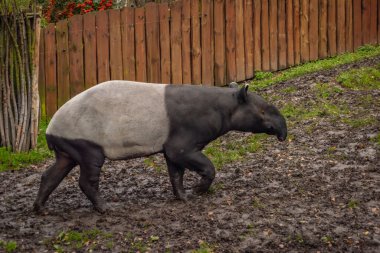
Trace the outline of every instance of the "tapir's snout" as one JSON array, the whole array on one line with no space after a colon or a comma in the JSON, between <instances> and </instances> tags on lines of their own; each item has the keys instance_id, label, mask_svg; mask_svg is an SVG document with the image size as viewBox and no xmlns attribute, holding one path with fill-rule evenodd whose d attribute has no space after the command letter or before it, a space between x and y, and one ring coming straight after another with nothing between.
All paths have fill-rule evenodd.
<instances>
[{"instance_id":1,"label":"tapir's snout","mask_svg":"<svg viewBox=\"0 0 380 253\"><path fill-rule=\"evenodd\" d=\"M287 127L285 118L282 115L281 118L281 125L280 123L281 127L277 130L277 136L278 140L282 142L286 140L287 136Z\"/></svg>"},{"instance_id":2,"label":"tapir's snout","mask_svg":"<svg viewBox=\"0 0 380 253\"><path fill-rule=\"evenodd\" d=\"M281 134L277 135L278 140L282 142L286 140L287 135L286 131L285 134Z\"/></svg>"}]
</instances>

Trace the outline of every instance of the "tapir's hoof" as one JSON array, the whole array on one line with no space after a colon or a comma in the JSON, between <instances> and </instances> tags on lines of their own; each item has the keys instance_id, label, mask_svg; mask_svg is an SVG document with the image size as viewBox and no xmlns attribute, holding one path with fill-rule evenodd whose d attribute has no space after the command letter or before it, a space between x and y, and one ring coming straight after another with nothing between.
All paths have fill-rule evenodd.
<instances>
[{"instance_id":1,"label":"tapir's hoof","mask_svg":"<svg viewBox=\"0 0 380 253\"><path fill-rule=\"evenodd\" d=\"M188 200L188 195L186 193L182 193L180 194L175 194L176 199L181 200L179 201L187 202Z\"/></svg>"},{"instance_id":2,"label":"tapir's hoof","mask_svg":"<svg viewBox=\"0 0 380 253\"><path fill-rule=\"evenodd\" d=\"M107 213L106 212L108 209L106 204L104 203L100 204L94 205L94 209L101 214Z\"/></svg>"},{"instance_id":3,"label":"tapir's hoof","mask_svg":"<svg viewBox=\"0 0 380 253\"><path fill-rule=\"evenodd\" d=\"M198 185L193 188L193 193L199 195L201 195L207 193L209 189L209 187L207 187L200 185Z\"/></svg>"},{"instance_id":4,"label":"tapir's hoof","mask_svg":"<svg viewBox=\"0 0 380 253\"><path fill-rule=\"evenodd\" d=\"M37 214L41 214L42 212L43 206L39 204L35 203L33 205L33 212Z\"/></svg>"}]
</instances>

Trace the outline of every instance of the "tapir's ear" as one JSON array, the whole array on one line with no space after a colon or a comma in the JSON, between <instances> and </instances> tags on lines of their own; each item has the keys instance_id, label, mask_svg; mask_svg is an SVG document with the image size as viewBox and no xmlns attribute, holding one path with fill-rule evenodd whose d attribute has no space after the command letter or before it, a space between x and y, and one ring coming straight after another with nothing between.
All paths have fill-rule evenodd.
<instances>
[{"instance_id":1,"label":"tapir's ear","mask_svg":"<svg viewBox=\"0 0 380 253\"><path fill-rule=\"evenodd\" d=\"M248 94L248 88L249 88L248 84L246 84L241 88L239 89L238 94L238 100L240 104L245 103L247 102Z\"/></svg>"},{"instance_id":2,"label":"tapir's ear","mask_svg":"<svg viewBox=\"0 0 380 253\"><path fill-rule=\"evenodd\" d=\"M239 87L237 83L236 82L232 82L227 86L230 88L238 88Z\"/></svg>"}]
</instances>

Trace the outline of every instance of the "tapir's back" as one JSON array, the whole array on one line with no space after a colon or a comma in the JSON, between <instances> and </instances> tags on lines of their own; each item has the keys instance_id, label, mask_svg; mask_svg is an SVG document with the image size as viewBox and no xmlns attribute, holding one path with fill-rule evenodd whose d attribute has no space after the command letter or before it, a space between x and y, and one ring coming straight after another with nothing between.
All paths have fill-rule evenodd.
<instances>
[{"instance_id":1,"label":"tapir's back","mask_svg":"<svg viewBox=\"0 0 380 253\"><path fill-rule=\"evenodd\" d=\"M89 89L73 98L65 104L56 112L49 125L47 130L47 134L71 140L76 140L78 139L90 141L99 145L102 147L106 156L111 159L121 159L146 155L156 153L161 151L169 133L169 122L168 115L165 108L165 87L168 85L158 84L149 84L124 81L110 81L98 85Z\"/></svg>"}]
</instances>

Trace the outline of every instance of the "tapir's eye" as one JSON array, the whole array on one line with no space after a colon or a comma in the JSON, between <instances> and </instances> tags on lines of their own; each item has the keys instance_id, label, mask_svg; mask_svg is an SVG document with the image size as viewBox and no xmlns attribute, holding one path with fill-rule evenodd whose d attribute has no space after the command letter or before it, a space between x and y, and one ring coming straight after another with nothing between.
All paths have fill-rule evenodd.
<instances>
[{"instance_id":1,"label":"tapir's eye","mask_svg":"<svg viewBox=\"0 0 380 253\"><path fill-rule=\"evenodd\" d=\"M265 111L262 109L261 108L261 113L264 114L265 114Z\"/></svg>"}]
</instances>

